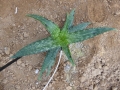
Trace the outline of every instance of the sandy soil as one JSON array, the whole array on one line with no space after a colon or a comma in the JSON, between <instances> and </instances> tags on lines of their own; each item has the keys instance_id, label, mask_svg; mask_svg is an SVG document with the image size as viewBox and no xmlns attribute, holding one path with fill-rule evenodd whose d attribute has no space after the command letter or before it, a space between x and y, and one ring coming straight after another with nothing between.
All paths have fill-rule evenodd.
<instances>
[{"instance_id":1,"label":"sandy soil","mask_svg":"<svg viewBox=\"0 0 120 90\"><path fill-rule=\"evenodd\" d=\"M72 55L76 62L76 68L72 68L68 62L64 62L66 59L63 54L61 63L58 70L49 86L48 86L47 90L120 90L120 33L120 0L0 0L0 67L10 61L8 58L24 46L34 41L45 38L50 35L45 29L43 25L39 22L26 16L26 14L38 14L44 16L58 24L61 28L63 25L65 20L66 14L70 12L75 7L75 19L74 24L79 24L77 23L89 21L92 23L89 27L107 26L116 28L117 30L105 33L94 38L85 41L81 43L73 44L70 46ZM45 52L41 54L33 55L24 57L4 70L4 71L0 72L0 90L42 90L45 85L50 77L46 77L44 74L42 81L38 81L39 74L35 74L35 70L40 68L45 56ZM18 9L17 13L15 13L16 6ZM66 68L69 66L71 68ZM54 67L53 69L52 71L54 71Z\"/></svg>"}]
</instances>

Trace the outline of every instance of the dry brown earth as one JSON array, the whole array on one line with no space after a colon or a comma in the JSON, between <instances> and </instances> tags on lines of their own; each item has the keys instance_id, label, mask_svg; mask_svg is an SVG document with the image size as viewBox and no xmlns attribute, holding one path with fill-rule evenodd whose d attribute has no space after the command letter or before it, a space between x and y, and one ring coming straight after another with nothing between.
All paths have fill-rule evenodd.
<instances>
[{"instance_id":1,"label":"dry brown earth","mask_svg":"<svg viewBox=\"0 0 120 90\"><path fill-rule=\"evenodd\" d=\"M45 29L42 24L37 21L26 16L26 14L32 14L30 13L42 15L58 24L61 28L63 25L65 20L66 14L70 12L75 7L75 19L74 24L79 24L77 23L89 21L92 23L89 27L107 26L116 28L117 30L105 33L94 38L88 40L81 43L74 44L70 46L72 55L76 62L76 66L75 71L73 68L67 69L67 66L69 66L68 62L64 63L65 57L62 57L62 61L58 70L54 78L46 90L120 90L120 0L0 0L0 66L4 65L5 63L10 62L8 58L20 49L21 47L39 39L45 38L49 35ZM9 67L0 73L0 90L42 90L47 81L48 81L49 77L43 77L42 81L38 81L38 74L35 74L35 70L40 68L43 60L45 56L45 52L41 54L33 55L24 57L20 60ZM18 9L18 11L15 15L15 10L16 6Z\"/></svg>"}]
</instances>

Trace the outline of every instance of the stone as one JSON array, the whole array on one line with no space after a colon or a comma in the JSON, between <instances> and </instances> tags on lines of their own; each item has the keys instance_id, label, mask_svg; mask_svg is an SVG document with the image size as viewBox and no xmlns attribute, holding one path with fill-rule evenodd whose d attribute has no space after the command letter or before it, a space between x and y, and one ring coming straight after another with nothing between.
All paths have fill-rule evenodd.
<instances>
[{"instance_id":1,"label":"stone","mask_svg":"<svg viewBox=\"0 0 120 90\"><path fill-rule=\"evenodd\" d=\"M98 86L96 84L93 90L99 90Z\"/></svg>"},{"instance_id":2,"label":"stone","mask_svg":"<svg viewBox=\"0 0 120 90\"><path fill-rule=\"evenodd\" d=\"M101 69L102 68L102 64L101 66L100 62L96 62L98 63L94 63L96 64L94 65L96 69Z\"/></svg>"},{"instance_id":3,"label":"stone","mask_svg":"<svg viewBox=\"0 0 120 90\"><path fill-rule=\"evenodd\" d=\"M63 18L62 20L64 23L65 19L65 18Z\"/></svg>"},{"instance_id":4,"label":"stone","mask_svg":"<svg viewBox=\"0 0 120 90\"><path fill-rule=\"evenodd\" d=\"M66 89L67 90L72 90L72 87L71 86L67 86Z\"/></svg>"},{"instance_id":5,"label":"stone","mask_svg":"<svg viewBox=\"0 0 120 90\"><path fill-rule=\"evenodd\" d=\"M81 79L81 82L84 82L86 79L87 78L83 76Z\"/></svg>"},{"instance_id":6,"label":"stone","mask_svg":"<svg viewBox=\"0 0 120 90\"><path fill-rule=\"evenodd\" d=\"M29 71L33 70L32 69L32 66L31 65L28 67Z\"/></svg>"},{"instance_id":7,"label":"stone","mask_svg":"<svg viewBox=\"0 0 120 90\"><path fill-rule=\"evenodd\" d=\"M24 30L26 28L24 26L20 29Z\"/></svg>"},{"instance_id":8,"label":"stone","mask_svg":"<svg viewBox=\"0 0 120 90\"><path fill-rule=\"evenodd\" d=\"M120 15L120 11L118 11L114 14L119 15Z\"/></svg>"},{"instance_id":9,"label":"stone","mask_svg":"<svg viewBox=\"0 0 120 90\"><path fill-rule=\"evenodd\" d=\"M8 54L6 55L10 54L10 48L9 47L5 47L5 54Z\"/></svg>"},{"instance_id":10,"label":"stone","mask_svg":"<svg viewBox=\"0 0 120 90\"><path fill-rule=\"evenodd\" d=\"M89 88L91 90L93 90L93 85L90 85Z\"/></svg>"},{"instance_id":11,"label":"stone","mask_svg":"<svg viewBox=\"0 0 120 90\"><path fill-rule=\"evenodd\" d=\"M103 66L104 70L108 70L109 69L108 66L104 66L104 68Z\"/></svg>"},{"instance_id":12,"label":"stone","mask_svg":"<svg viewBox=\"0 0 120 90\"><path fill-rule=\"evenodd\" d=\"M112 87L112 90L118 90L118 88L116 87Z\"/></svg>"},{"instance_id":13,"label":"stone","mask_svg":"<svg viewBox=\"0 0 120 90\"><path fill-rule=\"evenodd\" d=\"M17 61L17 65L19 65L23 62L20 60L19 60Z\"/></svg>"},{"instance_id":14,"label":"stone","mask_svg":"<svg viewBox=\"0 0 120 90\"><path fill-rule=\"evenodd\" d=\"M101 74L101 70L99 69L95 69L94 71L93 69L92 75L93 77Z\"/></svg>"},{"instance_id":15,"label":"stone","mask_svg":"<svg viewBox=\"0 0 120 90\"><path fill-rule=\"evenodd\" d=\"M36 85L40 84L38 83L40 82L36 82Z\"/></svg>"},{"instance_id":16,"label":"stone","mask_svg":"<svg viewBox=\"0 0 120 90\"><path fill-rule=\"evenodd\" d=\"M28 37L30 35L28 33L24 32L23 31L23 35L24 37Z\"/></svg>"},{"instance_id":17,"label":"stone","mask_svg":"<svg viewBox=\"0 0 120 90\"><path fill-rule=\"evenodd\" d=\"M18 85L16 85L16 89L20 89L20 86Z\"/></svg>"},{"instance_id":18,"label":"stone","mask_svg":"<svg viewBox=\"0 0 120 90\"><path fill-rule=\"evenodd\" d=\"M40 69L36 69L35 72L35 74L38 74L39 70Z\"/></svg>"},{"instance_id":19,"label":"stone","mask_svg":"<svg viewBox=\"0 0 120 90\"><path fill-rule=\"evenodd\" d=\"M60 6L62 3L62 1L59 1Z\"/></svg>"},{"instance_id":20,"label":"stone","mask_svg":"<svg viewBox=\"0 0 120 90\"><path fill-rule=\"evenodd\" d=\"M23 66L21 67L25 67L25 64L24 63L20 64Z\"/></svg>"},{"instance_id":21,"label":"stone","mask_svg":"<svg viewBox=\"0 0 120 90\"><path fill-rule=\"evenodd\" d=\"M6 79L4 79L3 82L5 84L9 81Z\"/></svg>"},{"instance_id":22,"label":"stone","mask_svg":"<svg viewBox=\"0 0 120 90\"><path fill-rule=\"evenodd\" d=\"M35 87L32 87L32 89L35 89Z\"/></svg>"},{"instance_id":23,"label":"stone","mask_svg":"<svg viewBox=\"0 0 120 90\"><path fill-rule=\"evenodd\" d=\"M100 82L101 86L106 86L106 82L103 80Z\"/></svg>"},{"instance_id":24,"label":"stone","mask_svg":"<svg viewBox=\"0 0 120 90\"><path fill-rule=\"evenodd\" d=\"M20 39L24 40L23 39L23 36L21 34Z\"/></svg>"}]
</instances>

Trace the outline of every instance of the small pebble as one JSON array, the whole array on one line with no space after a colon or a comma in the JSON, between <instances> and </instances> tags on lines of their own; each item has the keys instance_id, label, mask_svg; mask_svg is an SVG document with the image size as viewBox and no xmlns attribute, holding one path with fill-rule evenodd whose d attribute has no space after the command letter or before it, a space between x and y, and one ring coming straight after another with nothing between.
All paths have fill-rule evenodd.
<instances>
[{"instance_id":1,"label":"small pebble","mask_svg":"<svg viewBox=\"0 0 120 90\"><path fill-rule=\"evenodd\" d=\"M70 86L66 87L66 90L72 90L72 88L73 87Z\"/></svg>"},{"instance_id":2,"label":"small pebble","mask_svg":"<svg viewBox=\"0 0 120 90\"><path fill-rule=\"evenodd\" d=\"M94 69L92 73L93 77L101 74L101 70L100 69L95 69L95 71Z\"/></svg>"},{"instance_id":3,"label":"small pebble","mask_svg":"<svg viewBox=\"0 0 120 90\"><path fill-rule=\"evenodd\" d=\"M40 83L36 82L36 86L37 85Z\"/></svg>"},{"instance_id":4,"label":"small pebble","mask_svg":"<svg viewBox=\"0 0 120 90\"><path fill-rule=\"evenodd\" d=\"M18 29L20 26L21 25L18 25Z\"/></svg>"},{"instance_id":5,"label":"small pebble","mask_svg":"<svg viewBox=\"0 0 120 90\"><path fill-rule=\"evenodd\" d=\"M35 89L35 87L32 87L32 89Z\"/></svg>"},{"instance_id":6,"label":"small pebble","mask_svg":"<svg viewBox=\"0 0 120 90\"><path fill-rule=\"evenodd\" d=\"M116 15L120 15L120 11L118 11L114 14Z\"/></svg>"},{"instance_id":7,"label":"small pebble","mask_svg":"<svg viewBox=\"0 0 120 90\"><path fill-rule=\"evenodd\" d=\"M63 17L62 21L64 22L65 20Z\"/></svg>"},{"instance_id":8,"label":"small pebble","mask_svg":"<svg viewBox=\"0 0 120 90\"><path fill-rule=\"evenodd\" d=\"M13 24L11 25L15 26L17 25Z\"/></svg>"},{"instance_id":9,"label":"small pebble","mask_svg":"<svg viewBox=\"0 0 120 90\"><path fill-rule=\"evenodd\" d=\"M93 90L93 85L90 85L89 88L89 90Z\"/></svg>"},{"instance_id":10,"label":"small pebble","mask_svg":"<svg viewBox=\"0 0 120 90\"><path fill-rule=\"evenodd\" d=\"M16 85L16 89L20 89L20 86L18 85Z\"/></svg>"},{"instance_id":11,"label":"small pebble","mask_svg":"<svg viewBox=\"0 0 120 90\"><path fill-rule=\"evenodd\" d=\"M25 65L26 64L22 63L22 67L25 67Z\"/></svg>"},{"instance_id":12,"label":"small pebble","mask_svg":"<svg viewBox=\"0 0 120 90\"><path fill-rule=\"evenodd\" d=\"M36 69L35 72L35 74L38 74L39 70L40 69Z\"/></svg>"},{"instance_id":13,"label":"small pebble","mask_svg":"<svg viewBox=\"0 0 120 90\"><path fill-rule=\"evenodd\" d=\"M7 55L10 54L10 48L9 47L5 47L5 52Z\"/></svg>"},{"instance_id":14,"label":"small pebble","mask_svg":"<svg viewBox=\"0 0 120 90\"><path fill-rule=\"evenodd\" d=\"M104 70L108 70L109 69L108 66L104 66L104 68L103 66Z\"/></svg>"},{"instance_id":15,"label":"small pebble","mask_svg":"<svg viewBox=\"0 0 120 90\"><path fill-rule=\"evenodd\" d=\"M98 63L94 63L96 64L94 65L96 69L101 69L102 67L100 63L101 62L96 62Z\"/></svg>"},{"instance_id":16,"label":"small pebble","mask_svg":"<svg viewBox=\"0 0 120 90\"><path fill-rule=\"evenodd\" d=\"M23 62L20 60L19 60L17 61L17 65L19 65Z\"/></svg>"},{"instance_id":17,"label":"small pebble","mask_svg":"<svg viewBox=\"0 0 120 90\"><path fill-rule=\"evenodd\" d=\"M100 82L101 86L106 86L106 82L103 80Z\"/></svg>"},{"instance_id":18,"label":"small pebble","mask_svg":"<svg viewBox=\"0 0 120 90\"><path fill-rule=\"evenodd\" d=\"M118 90L118 88L116 87L112 87L112 90Z\"/></svg>"},{"instance_id":19,"label":"small pebble","mask_svg":"<svg viewBox=\"0 0 120 90\"><path fill-rule=\"evenodd\" d=\"M5 84L9 81L6 79L4 79L3 82Z\"/></svg>"},{"instance_id":20,"label":"small pebble","mask_svg":"<svg viewBox=\"0 0 120 90\"><path fill-rule=\"evenodd\" d=\"M98 86L96 84L93 90L99 90Z\"/></svg>"},{"instance_id":21,"label":"small pebble","mask_svg":"<svg viewBox=\"0 0 120 90\"><path fill-rule=\"evenodd\" d=\"M84 82L86 79L87 78L83 76L81 79L81 82Z\"/></svg>"},{"instance_id":22,"label":"small pebble","mask_svg":"<svg viewBox=\"0 0 120 90\"><path fill-rule=\"evenodd\" d=\"M60 6L62 3L62 1L59 1Z\"/></svg>"},{"instance_id":23,"label":"small pebble","mask_svg":"<svg viewBox=\"0 0 120 90\"><path fill-rule=\"evenodd\" d=\"M24 40L23 39L23 36L21 34L20 39Z\"/></svg>"},{"instance_id":24,"label":"small pebble","mask_svg":"<svg viewBox=\"0 0 120 90\"><path fill-rule=\"evenodd\" d=\"M23 32L23 35L24 37L28 37L30 35L25 32Z\"/></svg>"},{"instance_id":25,"label":"small pebble","mask_svg":"<svg viewBox=\"0 0 120 90\"><path fill-rule=\"evenodd\" d=\"M32 66L30 66L28 68L30 72L32 70Z\"/></svg>"},{"instance_id":26,"label":"small pebble","mask_svg":"<svg viewBox=\"0 0 120 90\"><path fill-rule=\"evenodd\" d=\"M65 73L66 72L69 72L71 68L71 66L67 64L64 68Z\"/></svg>"},{"instance_id":27,"label":"small pebble","mask_svg":"<svg viewBox=\"0 0 120 90\"><path fill-rule=\"evenodd\" d=\"M23 30L24 30L24 27L20 28Z\"/></svg>"}]
</instances>

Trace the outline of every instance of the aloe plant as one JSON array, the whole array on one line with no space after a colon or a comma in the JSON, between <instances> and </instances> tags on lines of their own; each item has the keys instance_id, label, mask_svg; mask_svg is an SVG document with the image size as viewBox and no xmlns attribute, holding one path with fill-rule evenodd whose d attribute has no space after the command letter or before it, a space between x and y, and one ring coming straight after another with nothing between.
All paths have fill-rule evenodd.
<instances>
[{"instance_id":1,"label":"aloe plant","mask_svg":"<svg viewBox=\"0 0 120 90\"><path fill-rule=\"evenodd\" d=\"M14 54L11 58L15 59L18 58L28 55L35 54L42 52L48 51L45 60L43 62L40 73L40 77L41 77L44 71L47 70L49 76L50 70L51 72L51 67L54 65L56 56L59 51L62 50L63 50L66 55L68 58L68 59L73 66L75 65L74 61L71 56L69 48L69 45L72 43L81 42L88 39L93 37L95 36L111 30L115 30L112 28L106 27L102 27L92 28L86 29L86 27L91 23L89 22L81 23L75 26L73 24L75 10L73 10L69 13L71 14L67 14L67 17L64 25L62 29L60 29L58 25L57 25L51 21L41 16L33 14L29 14L26 16L31 17L41 22L45 27L50 34L50 36L44 39L40 40L39 40L28 45L19 50L16 54Z\"/></svg>"}]
</instances>

